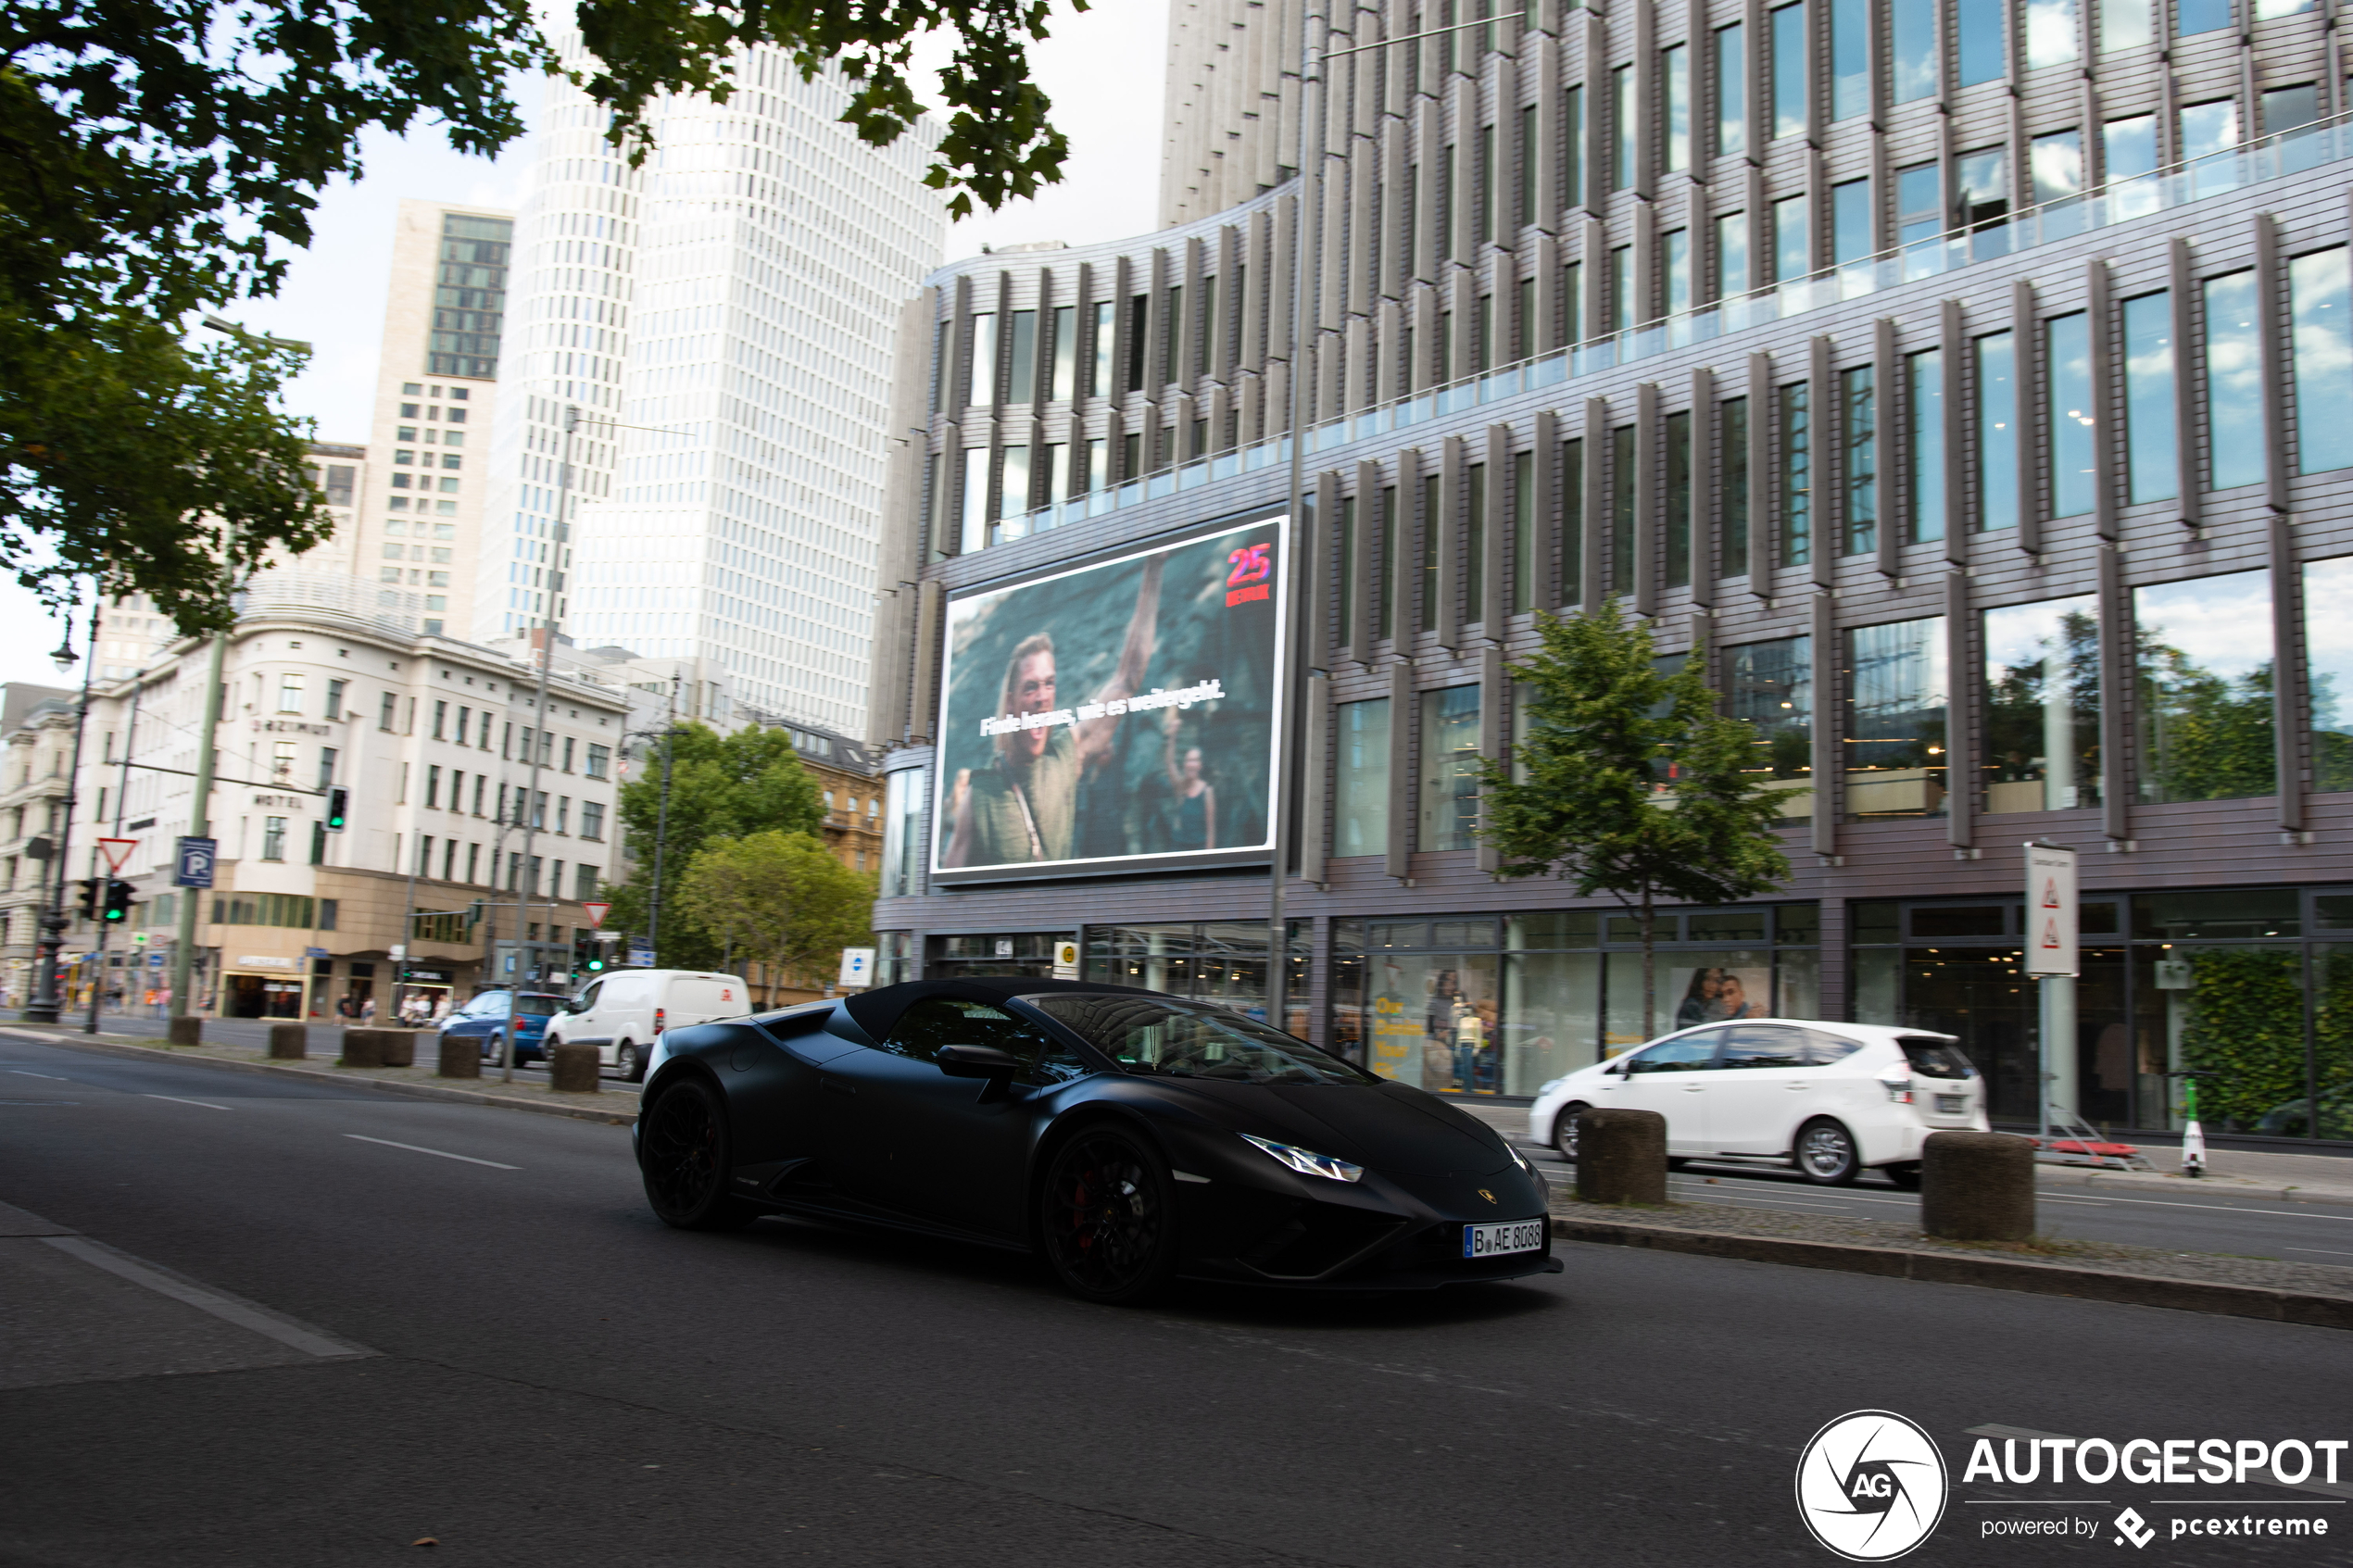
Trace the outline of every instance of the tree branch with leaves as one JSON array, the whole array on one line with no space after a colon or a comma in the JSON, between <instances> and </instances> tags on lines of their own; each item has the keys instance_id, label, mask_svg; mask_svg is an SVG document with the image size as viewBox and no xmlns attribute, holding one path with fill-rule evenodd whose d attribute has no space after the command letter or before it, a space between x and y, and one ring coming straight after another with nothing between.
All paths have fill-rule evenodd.
<instances>
[{"instance_id":1,"label":"tree branch with leaves","mask_svg":"<svg viewBox=\"0 0 2353 1568\"><path fill-rule=\"evenodd\" d=\"M1570 883L1579 897L1608 894L1636 917L1642 934L1644 1038L1656 1035L1655 921L1659 903L1721 904L1769 892L1786 882L1791 871L1777 831L1782 796L1769 787L1770 769L1758 767L1755 730L1718 712L1718 697L1699 674L1697 651L1674 671L1662 670L1648 622L1625 618L1614 598L1592 615L1538 615L1540 648L1511 671L1524 693L1511 759L1482 761L1485 798L1480 836L1499 852L1498 876L1516 878L1550 874Z\"/></svg>"}]
</instances>

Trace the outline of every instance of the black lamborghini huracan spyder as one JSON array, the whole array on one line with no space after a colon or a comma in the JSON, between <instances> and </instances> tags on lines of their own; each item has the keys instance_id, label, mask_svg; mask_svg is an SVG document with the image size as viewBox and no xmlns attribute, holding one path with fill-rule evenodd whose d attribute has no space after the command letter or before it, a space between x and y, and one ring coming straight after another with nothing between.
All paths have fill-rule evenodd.
<instances>
[{"instance_id":1,"label":"black lamborghini huracan spyder","mask_svg":"<svg viewBox=\"0 0 2353 1568\"><path fill-rule=\"evenodd\" d=\"M1491 1128L1420 1089L1386 1080L1232 1010L1135 988L1072 982L991 978L907 983L849 997L666 1033L644 1086L635 1146L648 1201L664 1223L687 1230L735 1227L768 1211L874 1223L1041 1253L1068 1288L1098 1302L1141 1301L1179 1277L1352 1290L1418 1288L1553 1272L1543 1178Z\"/></svg>"}]
</instances>

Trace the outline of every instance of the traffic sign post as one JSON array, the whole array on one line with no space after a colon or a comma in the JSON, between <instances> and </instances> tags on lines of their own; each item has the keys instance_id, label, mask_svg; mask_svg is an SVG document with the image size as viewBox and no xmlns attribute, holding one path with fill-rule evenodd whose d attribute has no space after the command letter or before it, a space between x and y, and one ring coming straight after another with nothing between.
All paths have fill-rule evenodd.
<instances>
[{"instance_id":1,"label":"traffic sign post","mask_svg":"<svg viewBox=\"0 0 2353 1568\"><path fill-rule=\"evenodd\" d=\"M2078 1116L2076 980L2080 967L2080 924L2077 851L2036 840L2026 843L2025 972L2039 981L2039 1051L2038 1136L2047 1144L2055 1110L2070 1125Z\"/></svg>"}]
</instances>

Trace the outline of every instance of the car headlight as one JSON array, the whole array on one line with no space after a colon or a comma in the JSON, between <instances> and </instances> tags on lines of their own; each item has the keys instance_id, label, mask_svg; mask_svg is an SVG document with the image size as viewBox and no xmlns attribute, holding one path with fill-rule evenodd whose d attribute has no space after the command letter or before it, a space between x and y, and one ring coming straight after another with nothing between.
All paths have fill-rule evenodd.
<instances>
[{"instance_id":1,"label":"car headlight","mask_svg":"<svg viewBox=\"0 0 2353 1568\"><path fill-rule=\"evenodd\" d=\"M1547 1081L1540 1085L1537 1092L1539 1098L1551 1093L1567 1082L1566 1076Z\"/></svg>"},{"instance_id":2,"label":"car headlight","mask_svg":"<svg viewBox=\"0 0 2353 1568\"><path fill-rule=\"evenodd\" d=\"M1536 1168L1516 1146L1512 1144L1506 1138L1505 1146L1515 1162L1525 1172L1532 1175L1537 1174Z\"/></svg>"},{"instance_id":3,"label":"car headlight","mask_svg":"<svg viewBox=\"0 0 2353 1568\"><path fill-rule=\"evenodd\" d=\"M1296 1173L1348 1183L1359 1182L1365 1172L1361 1166L1292 1146L1245 1134L1239 1136Z\"/></svg>"}]
</instances>

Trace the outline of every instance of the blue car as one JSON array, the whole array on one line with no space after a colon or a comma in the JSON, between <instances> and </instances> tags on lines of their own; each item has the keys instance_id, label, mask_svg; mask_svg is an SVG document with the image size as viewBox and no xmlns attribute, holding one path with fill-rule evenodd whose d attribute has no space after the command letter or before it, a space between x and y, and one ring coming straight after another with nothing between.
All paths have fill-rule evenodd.
<instances>
[{"instance_id":1,"label":"blue car","mask_svg":"<svg viewBox=\"0 0 2353 1568\"><path fill-rule=\"evenodd\" d=\"M560 994L527 992L517 995L503 989L484 992L447 1017L440 1029L443 1036L478 1037L484 1060L498 1060L506 1035L511 1025L514 1060L517 1064L546 1060L545 1032L548 1020L560 1011L565 999Z\"/></svg>"}]
</instances>

